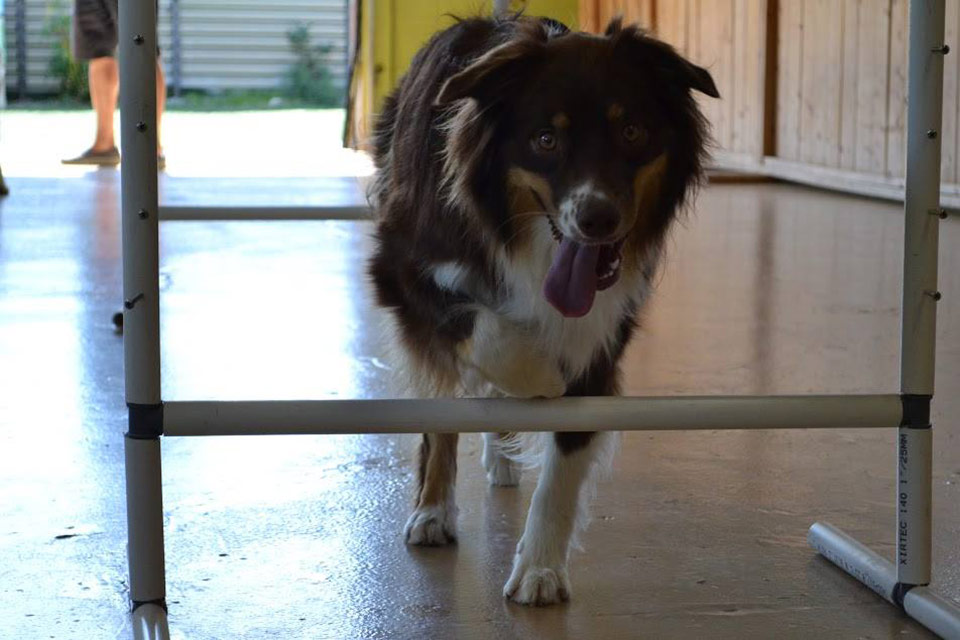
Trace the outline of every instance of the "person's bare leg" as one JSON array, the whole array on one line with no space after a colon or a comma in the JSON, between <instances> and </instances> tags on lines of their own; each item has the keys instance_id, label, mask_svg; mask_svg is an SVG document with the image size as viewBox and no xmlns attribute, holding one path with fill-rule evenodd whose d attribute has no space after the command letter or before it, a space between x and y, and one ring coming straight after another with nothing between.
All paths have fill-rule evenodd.
<instances>
[{"instance_id":1,"label":"person's bare leg","mask_svg":"<svg viewBox=\"0 0 960 640\"><path fill-rule=\"evenodd\" d=\"M161 132L161 124L163 112L165 108L166 98L166 89L164 72L158 58L157 64L156 81L157 111L157 142L158 154L162 153Z\"/></svg>"},{"instance_id":2,"label":"person's bare leg","mask_svg":"<svg viewBox=\"0 0 960 640\"><path fill-rule=\"evenodd\" d=\"M115 147L114 132L114 115L118 97L119 83L118 68L116 59L112 57L101 57L90 60L88 76L91 99L97 122L96 135L92 150L97 152L110 150Z\"/></svg>"}]
</instances>

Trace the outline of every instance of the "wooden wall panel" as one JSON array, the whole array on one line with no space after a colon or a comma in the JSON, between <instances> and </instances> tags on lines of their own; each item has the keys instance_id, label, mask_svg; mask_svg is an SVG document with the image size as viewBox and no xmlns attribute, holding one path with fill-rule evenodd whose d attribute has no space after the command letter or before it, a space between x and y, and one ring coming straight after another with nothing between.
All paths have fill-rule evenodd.
<instances>
[{"instance_id":1,"label":"wooden wall panel","mask_svg":"<svg viewBox=\"0 0 960 640\"><path fill-rule=\"evenodd\" d=\"M653 28L655 9L655 0L599 0L598 7L595 31L602 31L610 20L617 16L622 16L625 23L636 23L646 28Z\"/></svg>"},{"instance_id":2,"label":"wooden wall panel","mask_svg":"<svg viewBox=\"0 0 960 640\"><path fill-rule=\"evenodd\" d=\"M907 88L907 58L908 0L892 0L890 12L889 71L887 118L887 160L885 174L890 177L902 177L904 173L904 164L906 152L906 110Z\"/></svg>"},{"instance_id":3,"label":"wooden wall panel","mask_svg":"<svg viewBox=\"0 0 960 640\"><path fill-rule=\"evenodd\" d=\"M822 166L837 166L839 161L840 101L841 92L840 87L841 32L837 12L841 5L834 0L803 0L803 25L816 25L816 28L803 28L801 74L800 129L803 133L800 140L800 161Z\"/></svg>"},{"instance_id":4,"label":"wooden wall panel","mask_svg":"<svg viewBox=\"0 0 960 640\"><path fill-rule=\"evenodd\" d=\"M947 0L945 8L945 40L953 50L944 58L944 81L942 139L941 178L944 182L954 183L960 181L957 164L958 128L958 110L960 99L958 93L960 66L960 45L957 40L960 33L960 0Z\"/></svg>"},{"instance_id":5,"label":"wooden wall panel","mask_svg":"<svg viewBox=\"0 0 960 640\"><path fill-rule=\"evenodd\" d=\"M734 44L736 40L736 26L734 20L736 0L697 0L696 11L700 24L698 30L699 41L691 56L694 61L710 70L720 94L724 99L718 100L700 97L700 102L705 114L712 125L714 140L724 149L732 151L734 119L736 104L736 97Z\"/></svg>"},{"instance_id":6,"label":"wooden wall panel","mask_svg":"<svg viewBox=\"0 0 960 640\"><path fill-rule=\"evenodd\" d=\"M812 165L867 173L888 178L902 178L905 147L907 0L781 0L778 58L778 142L775 154L778 158ZM949 4L957 4L960 0L948 0Z\"/></svg>"},{"instance_id":7,"label":"wooden wall panel","mask_svg":"<svg viewBox=\"0 0 960 640\"><path fill-rule=\"evenodd\" d=\"M839 104L840 110L839 167L848 170L854 169L856 161L857 131L857 94L860 76L858 66L860 60L859 51L859 9L862 3L858 0L843 0L841 20L842 55Z\"/></svg>"},{"instance_id":8,"label":"wooden wall panel","mask_svg":"<svg viewBox=\"0 0 960 640\"><path fill-rule=\"evenodd\" d=\"M683 2L660 0L655 6L655 31L659 37L672 44L693 61L710 71L721 95L721 100L697 96L712 127L712 134L719 150L737 158L740 165L762 160L765 115L764 86L766 35L766 9L768 0L687 0Z\"/></svg>"},{"instance_id":9,"label":"wooden wall panel","mask_svg":"<svg viewBox=\"0 0 960 640\"><path fill-rule=\"evenodd\" d=\"M688 23L689 17L688 10L691 0L677 0L670 2L665 2L661 0L655 4L655 15L656 23L654 27L659 37L670 43L681 53L688 54Z\"/></svg>"},{"instance_id":10,"label":"wooden wall panel","mask_svg":"<svg viewBox=\"0 0 960 640\"><path fill-rule=\"evenodd\" d=\"M600 4L600 0L580 0L579 4L578 21L580 29L584 31L595 33L600 32L599 20Z\"/></svg>"},{"instance_id":11,"label":"wooden wall panel","mask_svg":"<svg viewBox=\"0 0 960 640\"><path fill-rule=\"evenodd\" d=\"M763 153L762 127L763 119L764 40L765 36L764 24L765 13L763 0L736 0L733 20L734 28L734 49L733 54L734 70L733 115L731 151L761 158Z\"/></svg>"},{"instance_id":12,"label":"wooden wall panel","mask_svg":"<svg viewBox=\"0 0 960 640\"><path fill-rule=\"evenodd\" d=\"M856 93L850 93L850 99L856 103L856 145L854 170L867 173L882 174L886 166L886 133L888 84L889 80L887 43L889 39L890 0L859 0L856 28L859 45L858 53ZM844 28L853 31L854 25L847 23Z\"/></svg>"},{"instance_id":13,"label":"wooden wall panel","mask_svg":"<svg viewBox=\"0 0 960 640\"><path fill-rule=\"evenodd\" d=\"M777 156L791 160L800 160L800 147L801 125L800 117L803 46L803 3L796 0L779 0L779 22L777 80L778 84L777 101Z\"/></svg>"},{"instance_id":14,"label":"wooden wall panel","mask_svg":"<svg viewBox=\"0 0 960 640\"><path fill-rule=\"evenodd\" d=\"M634 0L580 0L593 6L605 19L617 12L650 20L656 34L711 71L723 100L701 100L718 147L714 164L725 168L750 169L781 177L886 197L898 197L902 193L906 143L907 21L908 0ZM948 204L960 206L960 0L946 0L945 42L953 49L945 59L943 122L941 128L943 197ZM771 144L764 149L764 128Z\"/></svg>"}]
</instances>

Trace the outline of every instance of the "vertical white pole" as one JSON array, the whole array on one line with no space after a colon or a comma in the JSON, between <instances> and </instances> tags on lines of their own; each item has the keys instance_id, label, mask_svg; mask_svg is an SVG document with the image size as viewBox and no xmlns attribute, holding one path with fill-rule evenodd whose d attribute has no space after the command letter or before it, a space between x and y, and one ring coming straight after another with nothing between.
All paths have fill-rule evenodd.
<instances>
[{"instance_id":1,"label":"vertical white pole","mask_svg":"<svg viewBox=\"0 0 960 640\"><path fill-rule=\"evenodd\" d=\"M901 393L917 395L933 395L934 379L938 245L940 173L943 54L936 50L943 44L944 0L914 0L910 4L909 41L907 141L905 208L904 273L901 324Z\"/></svg>"},{"instance_id":2,"label":"vertical white pole","mask_svg":"<svg viewBox=\"0 0 960 640\"><path fill-rule=\"evenodd\" d=\"M159 330L157 142L156 119L156 0L122 0L119 7L119 46L122 173L122 237L124 312L124 352L126 400L131 412L131 428L125 440L127 488L128 544L131 597L134 604L163 600L165 596L159 437L140 431L133 417L161 404Z\"/></svg>"},{"instance_id":3,"label":"vertical white pole","mask_svg":"<svg viewBox=\"0 0 960 640\"><path fill-rule=\"evenodd\" d=\"M930 578L932 441L929 420L929 400L934 390L937 279L942 97L944 17L944 0L911 0L909 15L908 103L903 296L901 322L901 391L905 398L905 419L898 438L897 518L897 581L904 586L929 584ZM909 407L926 407L923 411L908 416Z\"/></svg>"},{"instance_id":4,"label":"vertical white pole","mask_svg":"<svg viewBox=\"0 0 960 640\"><path fill-rule=\"evenodd\" d=\"M158 281L158 214L156 111L156 66L155 5L153 0L125 0L120 5L120 57L122 217L124 320L123 324L126 401L133 404L154 405L160 402L159 290Z\"/></svg>"},{"instance_id":5,"label":"vertical white pole","mask_svg":"<svg viewBox=\"0 0 960 640\"><path fill-rule=\"evenodd\" d=\"M159 438L145 439L132 438L128 436L125 440L125 450L128 538L128 561L130 581L130 598L134 607L144 603L162 603L165 598L165 556L164 551L160 443Z\"/></svg>"},{"instance_id":6,"label":"vertical white pole","mask_svg":"<svg viewBox=\"0 0 960 640\"><path fill-rule=\"evenodd\" d=\"M897 509L897 581L902 585L929 585L931 572L932 518L931 495L932 441L930 428L901 427L898 436Z\"/></svg>"}]
</instances>

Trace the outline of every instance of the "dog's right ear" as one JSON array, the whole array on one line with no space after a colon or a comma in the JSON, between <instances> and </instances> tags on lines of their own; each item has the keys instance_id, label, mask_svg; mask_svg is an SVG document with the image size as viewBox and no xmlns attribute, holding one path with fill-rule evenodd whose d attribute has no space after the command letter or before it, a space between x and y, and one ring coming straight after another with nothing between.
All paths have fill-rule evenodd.
<instances>
[{"instance_id":1,"label":"dog's right ear","mask_svg":"<svg viewBox=\"0 0 960 640\"><path fill-rule=\"evenodd\" d=\"M488 104L494 102L507 95L512 88L522 81L541 59L544 51L543 43L529 38L524 38L498 46L479 58L468 67L449 78L442 87L435 101L435 105L442 106L466 98L472 98L482 103Z\"/></svg>"}]
</instances>

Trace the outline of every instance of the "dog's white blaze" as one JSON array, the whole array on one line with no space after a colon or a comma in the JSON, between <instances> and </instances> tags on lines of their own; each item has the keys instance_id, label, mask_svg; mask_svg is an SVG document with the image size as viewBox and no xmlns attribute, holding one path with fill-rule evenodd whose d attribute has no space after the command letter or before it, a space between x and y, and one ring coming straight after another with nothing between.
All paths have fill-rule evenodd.
<instances>
[{"instance_id":1,"label":"dog's white blaze","mask_svg":"<svg viewBox=\"0 0 960 640\"><path fill-rule=\"evenodd\" d=\"M612 200L607 193L597 188L591 180L587 180L571 190L564 199L560 201L558 208L559 216L557 221L559 229L563 235L573 238L580 237L581 235L577 221L577 214L586 198L605 200Z\"/></svg>"},{"instance_id":2,"label":"dog's white blaze","mask_svg":"<svg viewBox=\"0 0 960 640\"><path fill-rule=\"evenodd\" d=\"M607 290L597 292L593 307L586 316L579 318L565 318L545 300L542 291L543 283L558 245L552 236L547 224L538 224L533 231L530 251L510 256L502 251L498 257L501 272L510 296L506 303L496 311L513 321L532 328L540 347L558 363L562 361L567 367L568 383L585 371L601 349L609 350L615 343L622 318L632 304L638 307L648 293L648 284L639 273L633 270L622 272L620 280Z\"/></svg>"}]
</instances>

